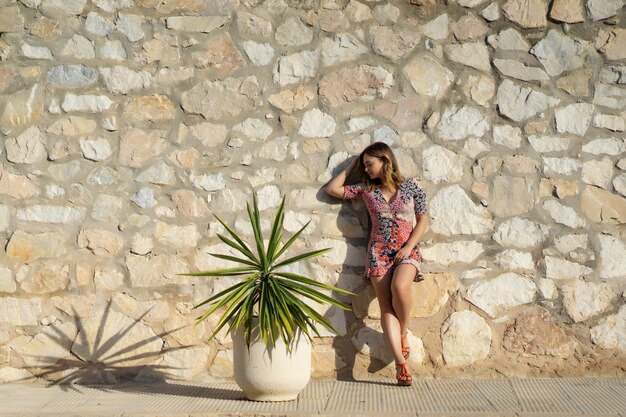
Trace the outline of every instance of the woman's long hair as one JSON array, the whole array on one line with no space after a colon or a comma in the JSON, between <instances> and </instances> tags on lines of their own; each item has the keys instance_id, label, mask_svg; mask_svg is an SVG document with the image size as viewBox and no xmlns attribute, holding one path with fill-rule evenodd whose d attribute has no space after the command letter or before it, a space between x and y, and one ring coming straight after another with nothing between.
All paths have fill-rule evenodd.
<instances>
[{"instance_id":1,"label":"woman's long hair","mask_svg":"<svg viewBox=\"0 0 626 417\"><path fill-rule=\"evenodd\" d=\"M394 154L389 146L382 142L376 142L365 148L359 156L358 162L356 168L359 175L363 183L370 192L375 188L383 184L394 187L397 190L404 179L399 170L398 164ZM381 175L381 179L372 179L366 174L363 158L367 155L381 159L383 163Z\"/></svg>"}]
</instances>

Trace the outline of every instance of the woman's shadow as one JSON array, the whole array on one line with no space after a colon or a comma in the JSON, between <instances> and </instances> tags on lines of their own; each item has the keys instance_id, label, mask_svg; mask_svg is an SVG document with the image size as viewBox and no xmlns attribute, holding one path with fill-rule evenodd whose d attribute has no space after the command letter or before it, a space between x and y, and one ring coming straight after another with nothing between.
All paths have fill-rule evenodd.
<instances>
[{"instance_id":1,"label":"woman's shadow","mask_svg":"<svg viewBox=\"0 0 626 417\"><path fill-rule=\"evenodd\" d=\"M332 236L344 240L348 245L348 252L344 261L335 286L355 292L354 296L335 293L334 297L352 306L352 310L344 312L346 330L346 335L334 337L332 345L336 352L335 369L339 380L357 381L362 379L354 370L368 360L367 369L368 373L375 373L385 368L393 361L392 357L381 359L362 353L367 343L360 341L356 334L366 328L368 339L375 339L376 345L387 346L383 333L369 326L365 320L368 316L369 307L372 302L377 303L374 291L370 283L364 279L367 243L369 239L371 228L371 223L366 206L361 200L342 200L328 195L324 190L325 184L318 192L317 196L318 200L331 205L340 205L336 220L336 226L341 236ZM362 181L353 171L346 179L345 185L353 185ZM348 265L355 262L345 262L350 258L356 257L352 250L359 250L361 261L359 265ZM347 167L347 161L335 167L332 173L332 178Z\"/></svg>"}]
</instances>

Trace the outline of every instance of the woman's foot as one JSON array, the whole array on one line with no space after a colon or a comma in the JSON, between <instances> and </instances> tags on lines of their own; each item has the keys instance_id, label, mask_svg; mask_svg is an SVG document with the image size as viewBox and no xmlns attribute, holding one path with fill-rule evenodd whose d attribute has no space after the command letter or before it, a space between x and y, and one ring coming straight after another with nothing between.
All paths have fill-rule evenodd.
<instances>
[{"instance_id":1,"label":"woman's foot","mask_svg":"<svg viewBox=\"0 0 626 417\"><path fill-rule=\"evenodd\" d=\"M410 356L410 347L408 344L407 335L408 337L408 332L401 336L401 349L404 359L408 359Z\"/></svg>"},{"instance_id":2,"label":"woman's foot","mask_svg":"<svg viewBox=\"0 0 626 417\"><path fill-rule=\"evenodd\" d=\"M404 363L400 363L396 364L396 368L397 372L396 376L397 382L399 386L410 386L412 383L412 378L407 368L407 366L406 362L402 362Z\"/></svg>"}]
</instances>

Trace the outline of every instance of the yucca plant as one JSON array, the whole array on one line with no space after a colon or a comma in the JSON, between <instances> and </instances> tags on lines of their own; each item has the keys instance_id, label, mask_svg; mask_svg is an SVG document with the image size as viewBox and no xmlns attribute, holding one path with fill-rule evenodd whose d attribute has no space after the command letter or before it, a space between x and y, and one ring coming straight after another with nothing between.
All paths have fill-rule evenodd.
<instances>
[{"instance_id":1,"label":"yucca plant","mask_svg":"<svg viewBox=\"0 0 626 417\"><path fill-rule=\"evenodd\" d=\"M261 227L261 220L255 193L253 196L253 208L248 202L246 205L253 232L256 251L249 247L237 233L216 215L215 216L228 232L232 239L218 233L220 240L238 252L242 256L233 256L215 253L209 253L214 257L242 264L238 267L184 274L190 276L222 277L243 275L241 281L201 302L193 308L209 305L209 309L196 319L201 322L219 309L225 308L212 334L211 339L227 324L229 333L243 325L246 344L250 346L254 317L258 317L259 334L266 345L273 344L280 336L289 349L299 329L311 340L311 330L320 336L316 326L318 324L336 333L334 325L302 300L308 299L318 303L328 303L348 311L350 307L318 290L327 290L347 294L351 292L293 273L281 271L283 267L327 253L331 248L312 251L284 259L278 260L296 240L310 223L309 221L283 244L284 196L275 217L269 240L266 247Z\"/></svg>"}]
</instances>

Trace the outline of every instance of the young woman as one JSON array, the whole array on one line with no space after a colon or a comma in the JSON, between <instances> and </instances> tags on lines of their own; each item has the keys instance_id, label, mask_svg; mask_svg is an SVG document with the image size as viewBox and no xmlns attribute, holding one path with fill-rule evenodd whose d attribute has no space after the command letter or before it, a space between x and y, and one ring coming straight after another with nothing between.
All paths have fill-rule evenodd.
<instances>
[{"instance_id":1,"label":"young woman","mask_svg":"<svg viewBox=\"0 0 626 417\"><path fill-rule=\"evenodd\" d=\"M345 199L362 198L366 204L372 224L371 234L368 246L365 279L369 279L373 285L380 306L382 328L395 359L398 385L411 386L412 378L405 363L411 352L406 339L411 308L411 282L424 279L420 267L421 257L418 242L428 226L427 208L425 195L414 179L405 179L401 176L396 159L391 149L385 143L377 142L365 148L358 158L354 158L348 166L328 183L324 190L330 195ZM344 186L346 178L353 169L357 170L362 180L361 184Z\"/></svg>"}]
</instances>

